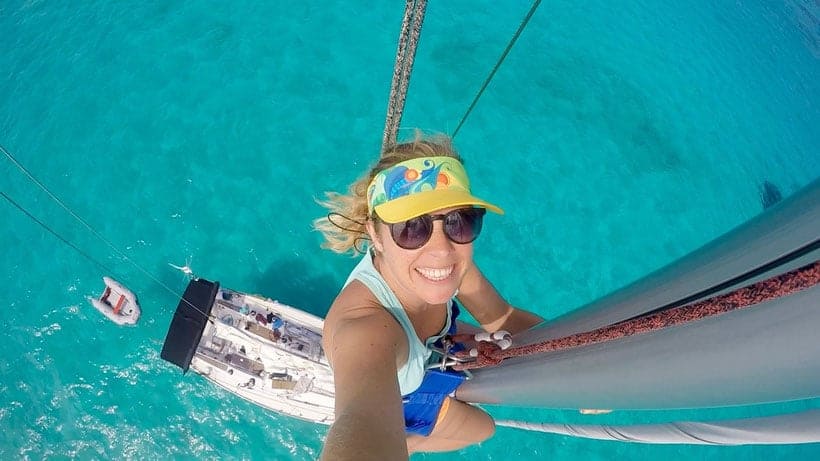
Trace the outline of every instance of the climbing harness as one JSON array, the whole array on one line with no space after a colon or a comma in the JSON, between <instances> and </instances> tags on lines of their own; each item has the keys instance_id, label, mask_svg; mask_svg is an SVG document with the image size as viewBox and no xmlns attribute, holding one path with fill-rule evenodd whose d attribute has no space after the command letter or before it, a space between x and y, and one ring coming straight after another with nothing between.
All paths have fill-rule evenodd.
<instances>
[{"instance_id":1,"label":"climbing harness","mask_svg":"<svg viewBox=\"0 0 820 461\"><path fill-rule=\"evenodd\" d=\"M402 398L406 432L427 436L431 433L438 419L439 413L443 411L442 407L445 401L462 383L468 377L463 373L458 373L450 371L432 370L427 370L420 387Z\"/></svg>"},{"instance_id":2,"label":"climbing harness","mask_svg":"<svg viewBox=\"0 0 820 461\"><path fill-rule=\"evenodd\" d=\"M427 369L438 369L442 371L449 368L461 371L467 372L468 368L456 366L475 361L481 353L479 348L483 349L487 347L496 348L503 351L511 347L513 342L511 334L504 330L500 330L493 332L481 332L474 334L448 334L443 338L441 347L435 347L431 348L441 356L440 360L431 363ZM463 345L476 343L476 346L466 349Z\"/></svg>"}]
</instances>

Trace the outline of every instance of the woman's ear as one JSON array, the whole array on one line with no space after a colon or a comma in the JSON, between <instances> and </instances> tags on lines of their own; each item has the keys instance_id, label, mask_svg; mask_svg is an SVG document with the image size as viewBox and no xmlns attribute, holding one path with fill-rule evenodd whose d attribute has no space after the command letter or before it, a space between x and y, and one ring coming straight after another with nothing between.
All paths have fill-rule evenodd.
<instances>
[{"instance_id":1,"label":"woman's ear","mask_svg":"<svg viewBox=\"0 0 820 461\"><path fill-rule=\"evenodd\" d=\"M379 234L376 230L376 225L374 219L368 219L365 224L367 232L373 245L373 248L378 252L382 253L384 248Z\"/></svg>"}]
</instances>

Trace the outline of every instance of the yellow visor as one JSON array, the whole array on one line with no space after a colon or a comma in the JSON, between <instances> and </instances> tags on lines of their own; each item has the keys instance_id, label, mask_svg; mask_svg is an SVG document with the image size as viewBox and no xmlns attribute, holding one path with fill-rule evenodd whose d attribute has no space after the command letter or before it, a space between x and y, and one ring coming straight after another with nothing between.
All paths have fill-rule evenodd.
<instances>
[{"instance_id":1,"label":"yellow visor","mask_svg":"<svg viewBox=\"0 0 820 461\"><path fill-rule=\"evenodd\" d=\"M367 188L367 198L370 215L375 212L386 224L400 222L445 208L467 206L482 207L499 214L504 214L502 209L471 194L467 175L462 163L449 156L418 158L399 163L378 173Z\"/></svg>"}]
</instances>

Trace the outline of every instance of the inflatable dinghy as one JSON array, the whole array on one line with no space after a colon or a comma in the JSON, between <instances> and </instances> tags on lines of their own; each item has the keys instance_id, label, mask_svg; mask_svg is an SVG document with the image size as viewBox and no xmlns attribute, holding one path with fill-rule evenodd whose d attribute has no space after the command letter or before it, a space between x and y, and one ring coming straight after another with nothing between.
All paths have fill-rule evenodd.
<instances>
[{"instance_id":1,"label":"inflatable dinghy","mask_svg":"<svg viewBox=\"0 0 820 461\"><path fill-rule=\"evenodd\" d=\"M141 313L141 309L133 292L114 280L108 277L102 277L106 287L99 299L88 298L94 308L98 310L110 320L119 325L135 325L139 319Z\"/></svg>"}]
</instances>

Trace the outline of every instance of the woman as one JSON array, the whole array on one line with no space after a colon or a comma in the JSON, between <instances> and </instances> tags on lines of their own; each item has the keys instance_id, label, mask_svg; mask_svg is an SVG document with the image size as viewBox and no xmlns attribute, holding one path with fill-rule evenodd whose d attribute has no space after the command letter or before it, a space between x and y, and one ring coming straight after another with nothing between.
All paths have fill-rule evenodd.
<instances>
[{"instance_id":1,"label":"woman","mask_svg":"<svg viewBox=\"0 0 820 461\"><path fill-rule=\"evenodd\" d=\"M358 250L356 243L366 238L371 244L329 310L323 332L324 349L334 371L336 419L327 436L322 458L328 460L401 459L416 451L444 451L455 450L485 440L495 432L492 418L478 407L447 397L424 431L413 431L408 428L402 399L421 385L432 343L446 334L453 320L453 301L455 297L487 331L505 330L513 334L527 329L543 321L538 316L514 307L502 298L473 262L473 241L478 237L486 209L502 215L502 209L472 195L465 170L449 139L440 137L397 145L385 152L376 166L351 186L348 195L329 193L325 205L331 213L314 223L327 239L323 246L340 253Z\"/></svg>"}]
</instances>

